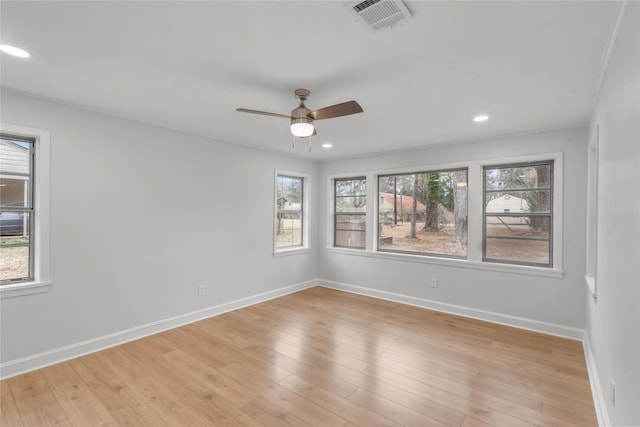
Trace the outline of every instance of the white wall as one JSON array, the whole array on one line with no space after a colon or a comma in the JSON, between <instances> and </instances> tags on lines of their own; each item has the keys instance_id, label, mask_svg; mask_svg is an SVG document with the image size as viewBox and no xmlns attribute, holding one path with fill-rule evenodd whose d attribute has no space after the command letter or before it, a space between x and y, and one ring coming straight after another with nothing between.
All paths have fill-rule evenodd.
<instances>
[{"instance_id":1,"label":"white wall","mask_svg":"<svg viewBox=\"0 0 640 427\"><path fill-rule=\"evenodd\" d=\"M587 131L584 127L530 135L436 147L404 152L325 162L320 166L321 194L327 194L330 175L345 173L359 174L413 167L422 171L430 166L477 160L560 152L564 152L564 234L563 239L564 277L544 277L500 271L490 271L358 255L350 255L326 249L328 222L320 222L320 241L325 240L319 266L322 278L335 282L368 289L368 293L378 294L387 292L400 295L402 300L442 309L559 334L581 336L581 331L585 326L585 311L584 276L585 272L586 176ZM439 278L439 288L430 288L430 278ZM329 208L326 204L320 208L327 212Z\"/></svg>"},{"instance_id":2,"label":"white wall","mask_svg":"<svg viewBox=\"0 0 640 427\"><path fill-rule=\"evenodd\" d=\"M587 304L587 332L596 366L606 411L612 425L640 425L640 179L640 3L629 1L611 55L591 125L591 138L595 137L596 127L599 127L599 156L597 261L597 282L598 296L596 302L590 298ZM616 406L611 405L611 379L615 380Z\"/></svg>"},{"instance_id":3,"label":"white wall","mask_svg":"<svg viewBox=\"0 0 640 427\"><path fill-rule=\"evenodd\" d=\"M315 163L221 142L11 93L2 92L2 122L49 130L51 135L51 275L53 286L51 292L1 300L1 362L5 364L108 335L307 281L316 277L316 252L273 258L273 229L274 169L297 171L316 176L318 167ZM197 285L207 285L206 296L197 296ZM316 229L311 226L313 242Z\"/></svg>"}]
</instances>

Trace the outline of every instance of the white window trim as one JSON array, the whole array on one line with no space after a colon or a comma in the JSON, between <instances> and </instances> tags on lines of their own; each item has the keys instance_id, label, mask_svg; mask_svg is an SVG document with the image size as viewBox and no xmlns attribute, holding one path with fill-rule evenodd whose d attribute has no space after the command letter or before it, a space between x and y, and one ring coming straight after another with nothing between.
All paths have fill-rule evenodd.
<instances>
[{"instance_id":1,"label":"white window trim","mask_svg":"<svg viewBox=\"0 0 640 427\"><path fill-rule=\"evenodd\" d=\"M35 208L35 229L32 237L34 241L34 280L0 286L0 298L3 299L47 292L51 290L52 284L50 277L50 132L46 130L27 127L5 123L0 123L0 132L17 136L35 139L35 180L34 184L35 198L34 204Z\"/></svg>"},{"instance_id":2,"label":"white window trim","mask_svg":"<svg viewBox=\"0 0 640 427\"><path fill-rule=\"evenodd\" d=\"M586 271L585 280L590 293L593 299L596 300L598 295L597 278L597 241L598 193L598 174L599 152L599 126L596 126L595 135L590 143L588 153L587 203L587 230L586 235L587 245Z\"/></svg>"},{"instance_id":3,"label":"white window trim","mask_svg":"<svg viewBox=\"0 0 640 427\"><path fill-rule=\"evenodd\" d=\"M327 209L326 249L330 253L378 258L481 270L547 277L560 278L564 276L562 239L563 233L563 152L485 159L443 164L422 165L392 169L334 174L327 176ZM333 203L333 183L335 179L357 176L366 176L368 183L373 183L367 186L367 199L378 200L374 197L378 176L392 174L412 173L420 171L457 169L458 168L468 168L468 236L467 259L456 259L435 256L389 252L380 252L376 250L378 237L375 229L377 222L377 203L367 203L367 244L365 250L359 249L337 248L333 246L333 225L332 221ZM554 164L553 212L553 268L482 261L483 183L483 166L541 161L552 160Z\"/></svg>"},{"instance_id":4,"label":"white window trim","mask_svg":"<svg viewBox=\"0 0 640 427\"><path fill-rule=\"evenodd\" d=\"M293 255L311 252L309 244L310 199L311 189L311 175L299 172L276 169L274 171L274 188L273 207L274 211L273 222L273 256L276 257ZM303 222L302 233L302 245L292 247L278 248L276 244L277 240L277 179L279 175L284 175L303 179L302 224Z\"/></svg>"}]
</instances>

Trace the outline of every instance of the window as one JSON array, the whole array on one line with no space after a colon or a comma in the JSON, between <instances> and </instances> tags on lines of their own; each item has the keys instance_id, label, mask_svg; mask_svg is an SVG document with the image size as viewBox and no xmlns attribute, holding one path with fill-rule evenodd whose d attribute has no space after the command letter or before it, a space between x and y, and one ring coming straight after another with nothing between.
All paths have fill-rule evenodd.
<instances>
[{"instance_id":1,"label":"window","mask_svg":"<svg viewBox=\"0 0 640 427\"><path fill-rule=\"evenodd\" d=\"M366 245L366 210L367 206L366 189L366 178L362 177L356 178L342 178L334 180L334 246L361 249L365 249Z\"/></svg>"},{"instance_id":2,"label":"window","mask_svg":"<svg viewBox=\"0 0 640 427\"><path fill-rule=\"evenodd\" d=\"M483 261L552 267L553 262L553 211L553 183L554 161L491 166L484 166Z\"/></svg>"},{"instance_id":3,"label":"window","mask_svg":"<svg viewBox=\"0 0 640 427\"><path fill-rule=\"evenodd\" d=\"M463 258L467 257L467 168L450 170L421 172L404 174L382 175L378 176L378 251L411 253Z\"/></svg>"},{"instance_id":4,"label":"window","mask_svg":"<svg viewBox=\"0 0 640 427\"><path fill-rule=\"evenodd\" d=\"M30 281L34 280L34 229L35 217L34 194L35 140L21 137L2 134L0 138L0 282L3 285Z\"/></svg>"},{"instance_id":5,"label":"window","mask_svg":"<svg viewBox=\"0 0 640 427\"><path fill-rule=\"evenodd\" d=\"M308 177L285 173L276 173L276 186L275 197L276 213L275 236L275 247L276 251L283 249L303 248L307 246L306 225L306 189Z\"/></svg>"},{"instance_id":6,"label":"window","mask_svg":"<svg viewBox=\"0 0 640 427\"><path fill-rule=\"evenodd\" d=\"M4 231L0 233L0 299L11 298L46 292L51 289L49 274L50 255L49 248L50 155L50 131L14 125L0 122L0 212L4 218ZM15 225L21 221L22 228Z\"/></svg>"}]
</instances>

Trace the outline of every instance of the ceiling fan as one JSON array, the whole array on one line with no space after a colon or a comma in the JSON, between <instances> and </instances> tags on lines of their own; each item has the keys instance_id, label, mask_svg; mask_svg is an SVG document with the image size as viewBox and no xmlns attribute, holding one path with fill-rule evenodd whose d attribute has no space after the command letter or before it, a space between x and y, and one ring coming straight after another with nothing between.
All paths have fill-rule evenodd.
<instances>
[{"instance_id":1,"label":"ceiling fan","mask_svg":"<svg viewBox=\"0 0 640 427\"><path fill-rule=\"evenodd\" d=\"M312 111L305 106L304 103L310 95L310 91L306 89L297 89L293 92L300 101L299 107L293 109L289 115L260 111L242 108L237 108L236 111L284 118L290 119L292 135L299 137L307 137L317 134L314 125L314 120L321 120L339 117L363 112L362 107L355 101L349 101Z\"/></svg>"}]
</instances>

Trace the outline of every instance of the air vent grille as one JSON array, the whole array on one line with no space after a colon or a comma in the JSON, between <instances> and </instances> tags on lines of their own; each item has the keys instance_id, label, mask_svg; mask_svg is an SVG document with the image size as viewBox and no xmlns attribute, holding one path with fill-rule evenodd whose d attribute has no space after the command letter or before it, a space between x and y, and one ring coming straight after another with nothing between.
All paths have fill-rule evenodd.
<instances>
[{"instance_id":1,"label":"air vent grille","mask_svg":"<svg viewBox=\"0 0 640 427\"><path fill-rule=\"evenodd\" d=\"M411 14L404 3L400 0L366 0L352 2L347 5L350 10L361 20L368 26L374 30L377 30L395 25L399 21L411 17Z\"/></svg>"},{"instance_id":2,"label":"air vent grille","mask_svg":"<svg viewBox=\"0 0 640 427\"><path fill-rule=\"evenodd\" d=\"M360 12L365 9L374 4L379 2L381 0L366 0L352 7L356 12Z\"/></svg>"}]
</instances>

